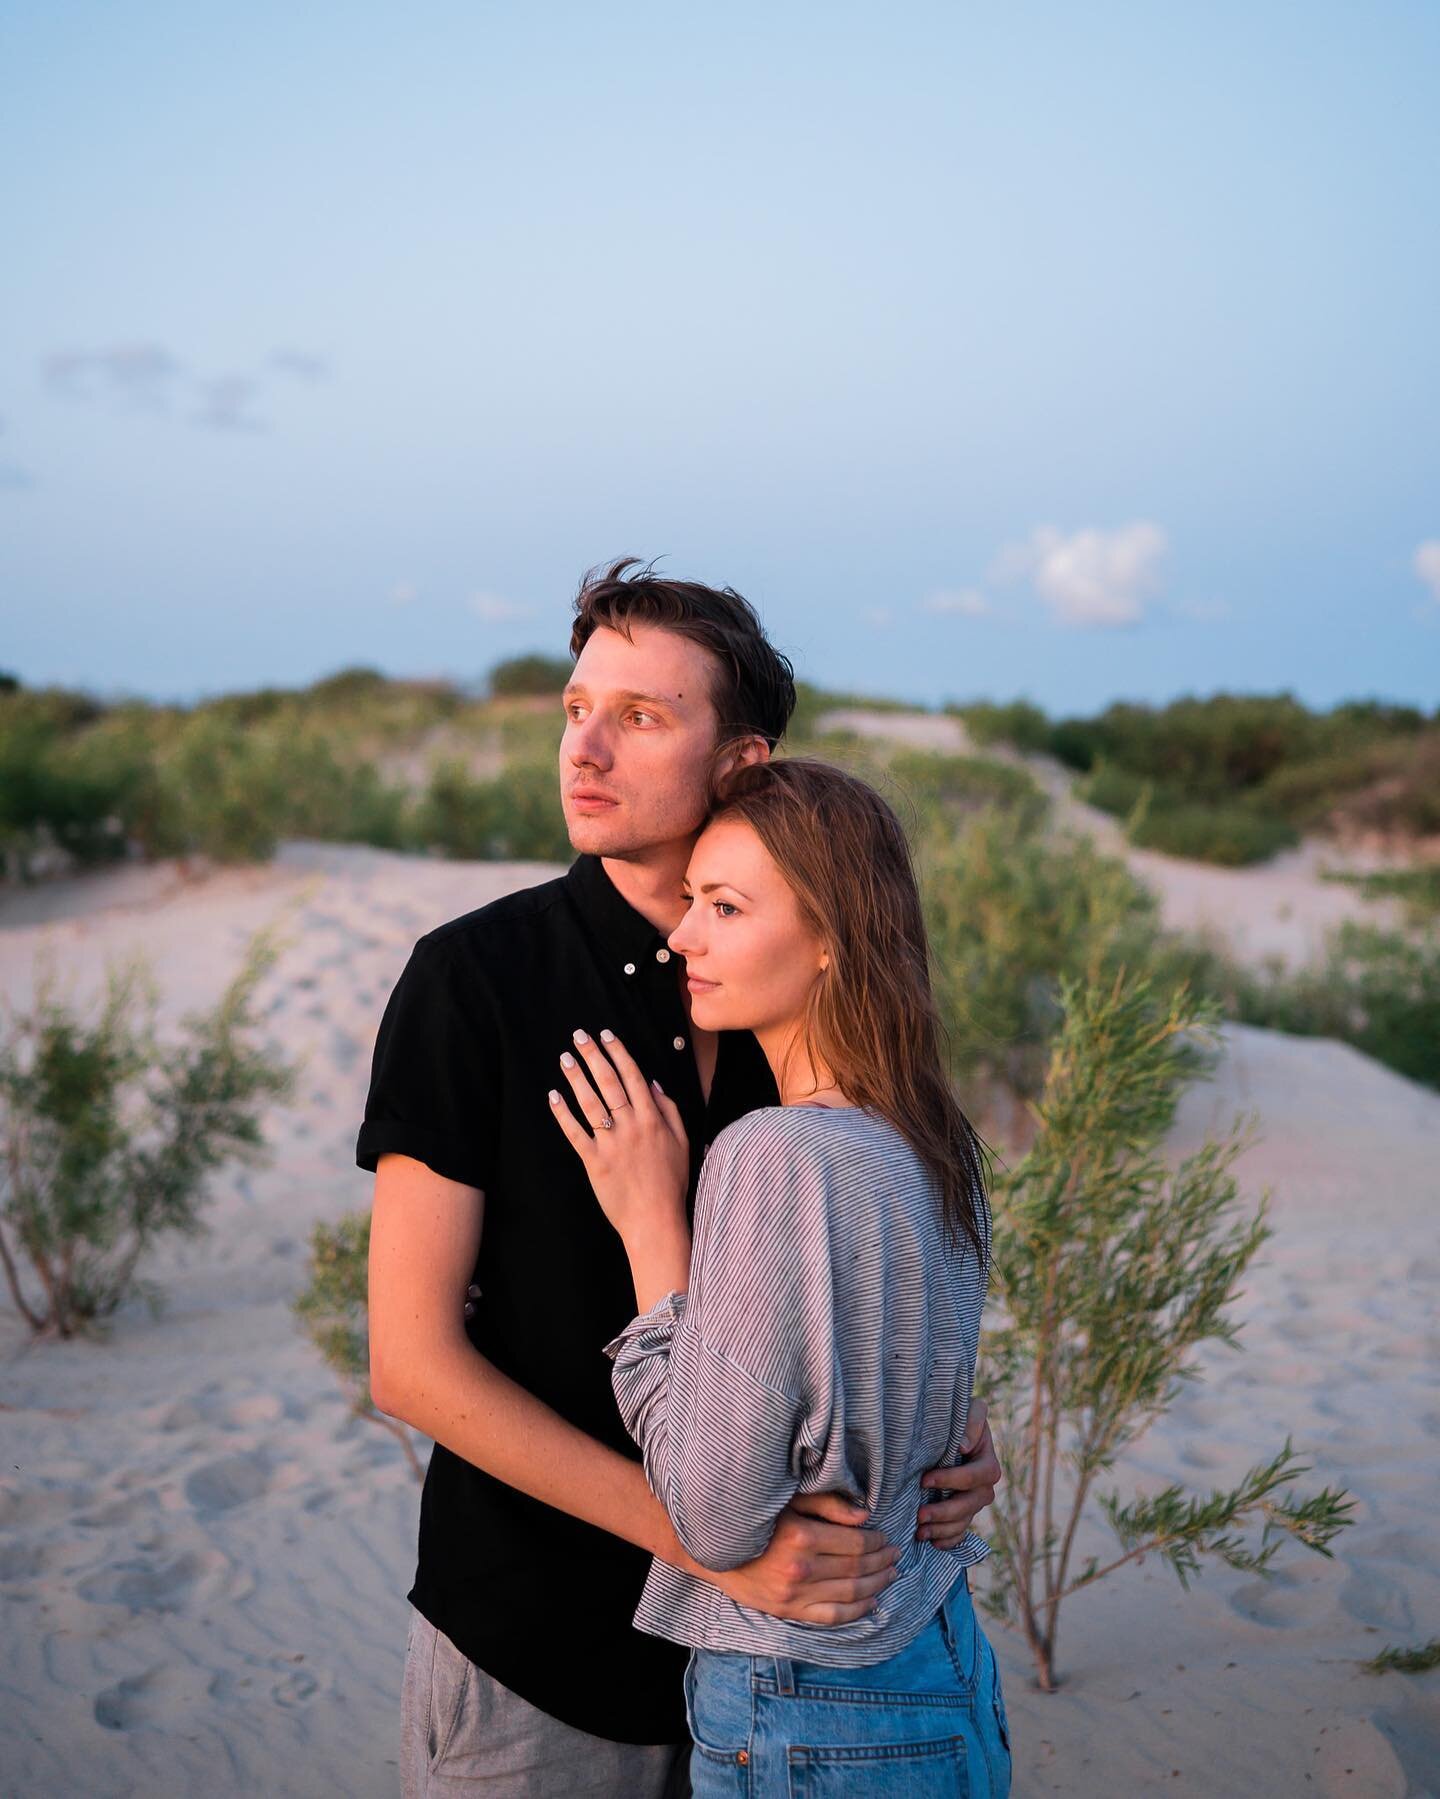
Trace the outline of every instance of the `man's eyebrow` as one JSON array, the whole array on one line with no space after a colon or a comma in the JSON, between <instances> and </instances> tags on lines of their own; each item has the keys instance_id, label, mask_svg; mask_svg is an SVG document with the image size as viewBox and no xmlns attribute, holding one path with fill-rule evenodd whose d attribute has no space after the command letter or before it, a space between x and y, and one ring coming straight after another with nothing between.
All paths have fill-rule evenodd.
<instances>
[{"instance_id":1,"label":"man's eyebrow","mask_svg":"<svg viewBox=\"0 0 1440 1799\"><path fill-rule=\"evenodd\" d=\"M675 707L677 699L683 701L683 695L670 696L638 690L625 690L615 696L618 702L625 705L637 703L662 707L672 711ZM561 698L567 700L574 695L586 693L583 684L573 682L566 685Z\"/></svg>"}]
</instances>

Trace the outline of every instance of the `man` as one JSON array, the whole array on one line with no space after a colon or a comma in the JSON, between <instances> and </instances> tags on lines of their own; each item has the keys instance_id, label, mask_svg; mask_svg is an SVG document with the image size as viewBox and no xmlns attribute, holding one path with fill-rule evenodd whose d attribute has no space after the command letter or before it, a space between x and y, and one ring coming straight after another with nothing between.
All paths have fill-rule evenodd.
<instances>
[{"instance_id":1,"label":"man","mask_svg":"<svg viewBox=\"0 0 1440 1799\"><path fill-rule=\"evenodd\" d=\"M762 1557L725 1575L702 1570L686 1555L646 1480L614 1402L604 1347L635 1314L627 1261L546 1101L575 1030L613 1029L681 1109L691 1147L691 1201L705 1148L737 1116L779 1098L763 1055L750 1033L703 1033L691 1025L682 961L664 943L684 913L680 882L715 783L737 764L770 755L796 703L791 669L738 593L658 578L629 559L586 578L577 597L559 765L565 820L577 859L566 876L505 897L423 935L392 992L379 1031L356 1161L376 1174L370 1257L371 1384L375 1403L435 1440L424 1490L402 1705L402 1779L404 1792L655 1796L688 1792L683 1648L636 1631L631 1622L652 1553L700 1575L740 1602L780 1616L833 1624L864 1615L899 1557L839 1496L811 1496L786 1511ZM974 1403L964 1469L938 1471L926 1483L952 1495L922 1510L919 1526L941 1543L958 1542L1001 1478L980 1402Z\"/></svg>"}]
</instances>

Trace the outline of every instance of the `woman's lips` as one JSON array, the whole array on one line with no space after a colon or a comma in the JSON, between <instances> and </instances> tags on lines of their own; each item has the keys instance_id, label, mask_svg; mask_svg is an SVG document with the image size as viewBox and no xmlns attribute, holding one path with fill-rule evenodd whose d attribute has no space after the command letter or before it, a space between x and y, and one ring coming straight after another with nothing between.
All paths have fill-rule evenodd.
<instances>
[{"instance_id":1,"label":"woman's lips","mask_svg":"<svg viewBox=\"0 0 1440 1799\"><path fill-rule=\"evenodd\" d=\"M712 991L721 984L717 982L705 980L692 975L687 975L687 987L691 993L702 993Z\"/></svg>"}]
</instances>

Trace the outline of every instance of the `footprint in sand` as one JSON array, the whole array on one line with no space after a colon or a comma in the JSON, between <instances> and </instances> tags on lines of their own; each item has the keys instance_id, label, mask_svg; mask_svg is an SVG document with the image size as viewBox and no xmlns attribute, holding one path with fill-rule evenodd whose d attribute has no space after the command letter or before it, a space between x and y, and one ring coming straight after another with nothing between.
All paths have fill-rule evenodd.
<instances>
[{"instance_id":1,"label":"footprint in sand","mask_svg":"<svg viewBox=\"0 0 1440 1799\"><path fill-rule=\"evenodd\" d=\"M269 1489L270 1471L263 1457L255 1453L224 1456L194 1471L185 1482L185 1496L198 1514L207 1517L226 1511L260 1497Z\"/></svg>"},{"instance_id":2,"label":"footprint in sand","mask_svg":"<svg viewBox=\"0 0 1440 1799\"><path fill-rule=\"evenodd\" d=\"M1229 1602L1233 1610L1243 1618L1270 1628L1295 1628L1311 1623L1330 1603L1327 1591L1315 1580L1303 1581L1285 1568L1266 1576L1239 1586L1230 1596Z\"/></svg>"},{"instance_id":3,"label":"footprint in sand","mask_svg":"<svg viewBox=\"0 0 1440 1799\"><path fill-rule=\"evenodd\" d=\"M1368 1566L1364 1571L1352 1574L1341 1590L1339 1597L1341 1605L1348 1615L1360 1623L1398 1632L1410 1631L1414 1617L1404 1591L1398 1584Z\"/></svg>"},{"instance_id":4,"label":"footprint in sand","mask_svg":"<svg viewBox=\"0 0 1440 1799\"><path fill-rule=\"evenodd\" d=\"M133 1612L181 1612L222 1597L237 1597L234 1564L220 1550L189 1550L167 1557L162 1540L154 1554L144 1554L103 1567L77 1587L78 1595L90 1604L122 1606Z\"/></svg>"},{"instance_id":5,"label":"footprint in sand","mask_svg":"<svg viewBox=\"0 0 1440 1799\"><path fill-rule=\"evenodd\" d=\"M212 1694L214 1682L208 1672L192 1664L161 1664L140 1675L125 1678L100 1693L94 1701L94 1715L100 1726L117 1731L132 1731L146 1726L171 1730L192 1721Z\"/></svg>"}]
</instances>

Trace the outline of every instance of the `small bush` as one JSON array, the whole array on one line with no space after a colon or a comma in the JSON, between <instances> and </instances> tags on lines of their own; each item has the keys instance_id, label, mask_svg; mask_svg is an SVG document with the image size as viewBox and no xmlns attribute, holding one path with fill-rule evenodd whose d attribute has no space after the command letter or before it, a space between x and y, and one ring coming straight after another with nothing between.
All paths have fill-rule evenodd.
<instances>
[{"instance_id":1,"label":"small bush","mask_svg":"<svg viewBox=\"0 0 1440 1799\"><path fill-rule=\"evenodd\" d=\"M1128 840L1135 845L1172 855L1224 866L1243 866L1263 861L1298 842L1298 834L1285 820L1265 816L1241 804L1180 804L1163 807L1153 801L1128 828Z\"/></svg>"},{"instance_id":2,"label":"small bush","mask_svg":"<svg viewBox=\"0 0 1440 1799\"><path fill-rule=\"evenodd\" d=\"M1216 1013L1181 991L1164 996L1144 980L1119 975L1104 982L1062 982L1061 1020L1036 1112L1040 1130L1031 1150L995 1187L993 1245L997 1317L986 1329L976 1386L989 1396L1007 1472L995 1510L989 1580L979 1602L990 1615L1021 1625L1044 1692L1055 1689L1058 1612L1070 1594L1149 1554L1168 1564L1186 1588L1206 1557L1261 1575L1287 1539L1329 1557L1328 1541L1353 1520L1354 1500L1327 1487L1304 1499L1282 1491L1304 1471L1289 1441L1230 1490L1191 1496L1177 1485L1123 1502L1119 1493L1095 1494L1096 1483L1199 1373L1194 1353L1209 1341L1237 1346L1232 1309L1246 1271L1271 1233L1264 1200L1252 1217L1237 1216L1238 1187L1230 1167L1247 1140L1242 1121L1171 1168L1161 1150L1183 1087L1201 1071ZM1077 1535L1093 1496L1117 1539L1117 1553L1104 1563L1092 1555L1078 1568ZM1259 1523L1259 1541L1251 1548L1241 1533Z\"/></svg>"},{"instance_id":3,"label":"small bush","mask_svg":"<svg viewBox=\"0 0 1440 1799\"><path fill-rule=\"evenodd\" d=\"M569 682L573 668L571 659L532 653L500 661L488 672L488 690L496 697L531 696L558 696Z\"/></svg>"},{"instance_id":4,"label":"small bush","mask_svg":"<svg viewBox=\"0 0 1440 1799\"><path fill-rule=\"evenodd\" d=\"M136 1277L137 1264L156 1237L172 1232L193 1236L204 1228L199 1209L208 1175L226 1160L258 1161L263 1149L259 1118L263 1105L292 1091L294 1070L251 1040L253 991L277 954L269 931L251 939L239 972L211 1012L187 1017L179 1042L162 1045L155 1032L156 994L143 964L110 965L97 1017L89 1019L56 994L53 969L42 967L30 1011L8 1020L0 1042L0 1259L16 1308L35 1333L69 1337L98 1325L134 1291L156 1306L158 1290Z\"/></svg>"},{"instance_id":5,"label":"small bush","mask_svg":"<svg viewBox=\"0 0 1440 1799\"><path fill-rule=\"evenodd\" d=\"M380 1412L374 1404L369 1385L368 1264L371 1218L368 1212L343 1216L334 1226L319 1222L311 1232L310 1282L294 1303L294 1310L310 1338L347 1391L354 1414L382 1426L398 1439L417 1481L425 1475L410 1432L401 1421Z\"/></svg>"},{"instance_id":6,"label":"small bush","mask_svg":"<svg viewBox=\"0 0 1440 1799\"><path fill-rule=\"evenodd\" d=\"M1440 918L1440 862L1401 869L1391 869L1362 874L1327 870L1323 878L1357 887L1364 897L1370 899L1397 898L1405 907L1413 924L1421 925Z\"/></svg>"},{"instance_id":7,"label":"small bush","mask_svg":"<svg viewBox=\"0 0 1440 1799\"><path fill-rule=\"evenodd\" d=\"M1024 699L1002 704L982 701L948 705L944 710L963 722L973 741L978 744L1007 743L1027 752L1049 752L1051 748L1052 725L1043 710Z\"/></svg>"},{"instance_id":8,"label":"small bush","mask_svg":"<svg viewBox=\"0 0 1440 1799\"><path fill-rule=\"evenodd\" d=\"M1253 975L1238 981L1234 1007L1242 1021L1296 1034L1339 1038L1418 1082L1440 1089L1440 935L1433 932L1417 938L1348 920L1328 937L1323 963L1296 973L1276 972L1267 980Z\"/></svg>"},{"instance_id":9,"label":"small bush","mask_svg":"<svg viewBox=\"0 0 1440 1799\"><path fill-rule=\"evenodd\" d=\"M428 850L461 859L519 859L568 862L573 857L561 804L556 769L550 764L521 763L494 780L475 780L463 762L449 759L438 764L417 810L412 830L415 843Z\"/></svg>"}]
</instances>

